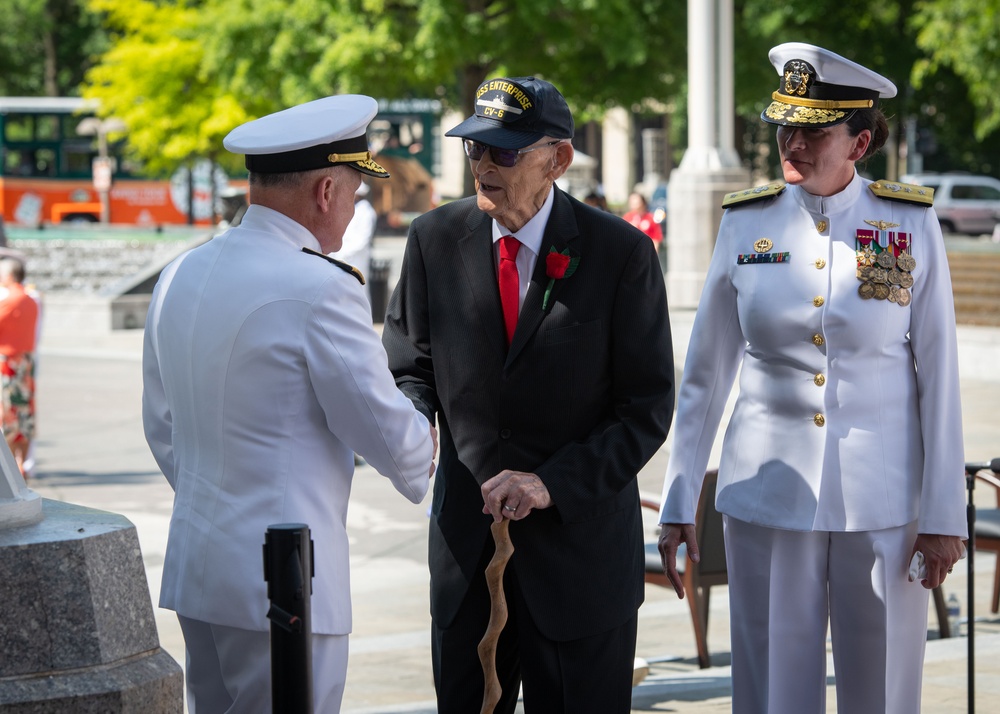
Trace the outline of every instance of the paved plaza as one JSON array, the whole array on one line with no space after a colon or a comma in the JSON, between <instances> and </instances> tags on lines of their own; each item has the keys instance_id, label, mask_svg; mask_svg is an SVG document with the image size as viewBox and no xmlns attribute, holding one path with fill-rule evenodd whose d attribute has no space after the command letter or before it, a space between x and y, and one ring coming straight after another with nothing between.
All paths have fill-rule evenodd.
<instances>
[{"instance_id":1,"label":"paved plaza","mask_svg":"<svg viewBox=\"0 0 1000 714\"><path fill-rule=\"evenodd\" d=\"M101 301L59 294L48 299L38 375L38 466L30 487L46 498L67 501L123 514L136 524L154 605L157 600L172 494L145 446L141 426L141 330L111 331ZM428 583L426 552L428 498L420 505L409 504L368 466L358 468L348 518L351 540L354 629L344 711L351 714L434 712L429 643ZM725 586L712 590L709 631L713 667L698 669L688 605L663 588L647 585L646 600L640 611L637 655L650 662L650 674L633 692L633 712L729 712L728 598ZM1000 455L1000 330L961 330L963 377L962 389L967 459L986 460ZM937 640L937 621L931 612L924 684L924 711L937 714L967 712L967 637ZM995 559L982 553L975 558L976 602L976 710L994 712L1000 691L1000 616L988 611ZM173 613L155 609L162 646L183 665L183 642ZM658 497L670 445L669 440L639 476L641 492ZM679 360L682 356L692 313L672 314ZM961 565L945 585L965 602L966 574ZM993 495L981 487L976 493L978 507L995 506ZM649 538L655 538L655 526L649 522ZM832 705L834 672L829 674Z\"/></svg>"}]
</instances>

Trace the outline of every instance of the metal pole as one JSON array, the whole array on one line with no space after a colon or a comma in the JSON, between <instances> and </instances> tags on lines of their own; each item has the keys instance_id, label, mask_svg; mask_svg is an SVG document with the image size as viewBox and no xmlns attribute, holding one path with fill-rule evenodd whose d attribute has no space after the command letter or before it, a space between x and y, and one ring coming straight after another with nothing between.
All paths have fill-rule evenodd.
<instances>
[{"instance_id":1,"label":"metal pole","mask_svg":"<svg viewBox=\"0 0 1000 714\"><path fill-rule=\"evenodd\" d=\"M194 192L194 173L195 165L193 161L188 168L186 189L187 193L188 213L187 219L189 225L195 225Z\"/></svg>"},{"instance_id":2,"label":"metal pole","mask_svg":"<svg viewBox=\"0 0 1000 714\"><path fill-rule=\"evenodd\" d=\"M968 714L975 714L975 659L974 636L975 623L974 610L974 575L975 525L976 517L974 501L975 471L966 474L968 495L967 516L968 533L967 556L967 637L968 659L967 679L968 701Z\"/></svg>"},{"instance_id":3,"label":"metal pole","mask_svg":"<svg viewBox=\"0 0 1000 714\"><path fill-rule=\"evenodd\" d=\"M99 200L101 205L100 224L108 224L110 221L110 188L104 187L99 192ZM108 144L106 131L102 123L97 132L99 149L98 154L102 161L108 161Z\"/></svg>"},{"instance_id":4,"label":"metal pole","mask_svg":"<svg viewBox=\"0 0 1000 714\"><path fill-rule=\"evenodd\" d=\"M313 559L313 547L308 526L304 524L278 524L269 526L265 535L264 554L264 578L268 585L269 610L266 617L270 620L272 713L277 714L313 714L310 598L312 593Z\"/></svg>"}]
</instances>

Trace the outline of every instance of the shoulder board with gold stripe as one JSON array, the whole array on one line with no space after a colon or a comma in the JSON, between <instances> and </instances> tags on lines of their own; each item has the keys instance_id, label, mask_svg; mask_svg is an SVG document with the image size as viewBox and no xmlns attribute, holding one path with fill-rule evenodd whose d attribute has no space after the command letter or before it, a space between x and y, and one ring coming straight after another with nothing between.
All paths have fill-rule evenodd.
<instances>
[{"instance_id":1,"label":"shoulder board with gold stripe","mask_svg":"<svg viewBox=\"0 0 1000 714\"><path fill-rule=\"evenodd\" d=\"M913 203L929 206L933 205L934 189L924 186L881 180L870 183L869 188L873 194L882 199Z\"/></svg>"},{"instance_id":2,"label":"shoulder board with gold stripe","mask_svg":"<svg viewBox=\"0 0 1000 714\"><path fill-rule=\"evenodd\" d=\"M756 201L767 198L772 198L780 194L786 187L785 182L777 182L769 184L750 188L730 193L725 196L722 204L724 208Z\"/></svg>"},{"instance_id":3,"label":"shoulder board with gold stripe","mask_svg":"<svg viewBox=\"0 0 1000 714\"><path fill-rule=\"evenodd\" d=\"M302 247L302 252L322 258L334 265L351 274L363 285L366 283L363 275L359 269L344 262L306 247Z\"/></svg>"}]
</instances>

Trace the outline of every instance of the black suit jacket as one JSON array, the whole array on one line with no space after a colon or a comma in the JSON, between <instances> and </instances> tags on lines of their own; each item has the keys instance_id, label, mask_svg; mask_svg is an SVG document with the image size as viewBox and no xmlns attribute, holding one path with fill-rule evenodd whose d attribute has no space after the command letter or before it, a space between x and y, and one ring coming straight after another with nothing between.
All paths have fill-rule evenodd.
<instances>
[{"instance_id":1,"label":"black suit jacket","mask_svg":"<svg viewBox=\"0 0 1000 714\"><path fill-rule=\"evenodd\" d=\"M489 216L478 210L475 197L450 203L416 219L410 227L401 276L388 308L382 337L397 384L429 419L437 418L440 434L439 467L435 478L429 539L432 617L446 629L460 606L481 557L493 517L483 514L480 485L506 468L538 474L550 492L555 505L511 524L513 560L526 601L541 632L552 640L570 640L609 630L632 617L643 599L643 539L636 474L665 440L673 413L674 371L664 283L652 241L620 218L590 208L555 188L556 194L541 249L509 350L505 338ZM548 282L545 257L552 247L580 258L575 274L555 281L547 309L542 312L543 296Z\"/></svg>"}]
</instances>

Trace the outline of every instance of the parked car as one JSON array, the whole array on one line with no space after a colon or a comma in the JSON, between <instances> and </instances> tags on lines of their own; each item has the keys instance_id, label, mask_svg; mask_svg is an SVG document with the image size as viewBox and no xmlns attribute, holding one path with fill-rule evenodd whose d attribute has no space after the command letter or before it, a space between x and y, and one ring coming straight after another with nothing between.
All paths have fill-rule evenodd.
<instances>
[{"instance_id":1,"label":"parked car","mask_svg":"<svg viewBox=\"0 0 1000 714\"><path fill-rule=\"evenodd\" d=\"M989 176L944 173L940 174L914 174L901 177L902 182L926 186L935 189L934 207L944 233L962 233L972 235L991 233L1000 221L1000 180Z\"/></svg>"}]
</instances>

